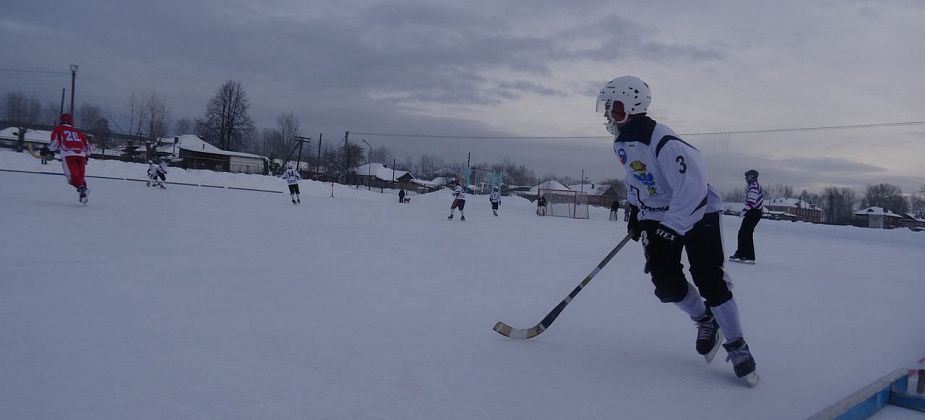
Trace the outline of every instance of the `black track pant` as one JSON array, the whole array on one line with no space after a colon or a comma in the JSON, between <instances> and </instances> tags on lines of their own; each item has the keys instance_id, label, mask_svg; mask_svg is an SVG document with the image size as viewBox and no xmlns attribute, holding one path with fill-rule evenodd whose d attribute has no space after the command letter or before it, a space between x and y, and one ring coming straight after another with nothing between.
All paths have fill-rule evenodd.
<instances>
[{"instance_id":1,"label":"black track pant","mask_svg":"<svg viewBox=\"0 0 925 420\"><path fill-rule=\"evenodd\" d=\"M760 220L762 213L762 209L751 209L746 212L738 233L738 246L734 256L741 258L755 260L755 253L753 237L754 229Z\"/></svg>"},{"instance_id":2,"label":"black track pant","mask_svg":"<svg viewBox=\"0 0 925 420\"><path fill-rule=\"evenodd\" d=\"M707 306L715 307L731 299L732 295L725 280L723 270L724 258L718 212L705 214L683 238L684 243L683 247L687 252L691 275L693 282L706 302ZM681 301L687 293L688 284L681 262L682 246L663 246L656 248L650 244L645 248L656 296L664 303ZM654 236L658 221L642 220L639 225L646 233L648 237ZM664 241L657 242L664 245Z\"/></svg>"}]
</instances>

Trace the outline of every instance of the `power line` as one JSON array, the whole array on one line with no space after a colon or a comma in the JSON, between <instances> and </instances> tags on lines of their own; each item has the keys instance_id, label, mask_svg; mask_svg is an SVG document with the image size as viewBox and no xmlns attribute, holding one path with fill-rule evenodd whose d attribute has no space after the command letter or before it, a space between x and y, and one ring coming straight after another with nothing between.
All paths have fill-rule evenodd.
<instances>
[{"instance_id":1,"label":"power line","mask_svg":"<svg viewBox=\"0 0 925 420\"><path fill-rule=\"evenodd\" d=\"M708 132L679 133L683 135L691 136L702 135L717 135L750 134L830 130L845 129L856 129L882 127L893 127L919 125L925 125L925 121L907 121L905 122L877 123L848 125L779 128L751 130L740 130ZM473 136L451 135L424 134L381 133L369 132L353 132L359 135L383 137L428 138L463 139L609 139L611 136Z\"/></svg>"},{"instance_id":2,"label":"power line","mask_svg":"<svg viewBox=\"0 0 925 420\"><path fill-rule=\"evenodd\" d=\"M63 71L58 71L36 70L12 69L0 68L0 72L8 72L29 73L52 74L70 74L69 72Z\"/></svg>"}]
</instances>

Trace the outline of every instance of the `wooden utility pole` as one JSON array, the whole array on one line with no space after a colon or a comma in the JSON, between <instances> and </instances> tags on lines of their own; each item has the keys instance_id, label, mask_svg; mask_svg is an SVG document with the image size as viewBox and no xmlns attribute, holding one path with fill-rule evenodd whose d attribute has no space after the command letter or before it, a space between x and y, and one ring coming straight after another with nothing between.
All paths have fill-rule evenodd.
<instances>
[{"instance_id":1,"label":"wooden utility pole","mask_svg":"<svg viewBox=\"0 0 925 420\"><path fill-rule=\"evenodd\" d=\"M297 171L301 172L301 163L302 147L305 142L310 143L311 137L294 136L292 141L298 141L299 143L298 161L297 166Z\"/></svg>"}]
</instances>

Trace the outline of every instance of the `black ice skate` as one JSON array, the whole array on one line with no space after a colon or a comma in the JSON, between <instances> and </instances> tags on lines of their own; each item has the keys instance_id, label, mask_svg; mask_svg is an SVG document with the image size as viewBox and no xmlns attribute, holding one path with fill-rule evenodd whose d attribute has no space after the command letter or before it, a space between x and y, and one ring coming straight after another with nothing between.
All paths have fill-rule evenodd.
<instances>
[{"instance_id":1,"label":"black ice skate","mask_svg":"<svg viewBox=\"0 0 925 420\"><path fill-rule=\"evenodd\" d=\"M747 385L754 387L757 383L759 379L756 370L756 364L751 354L748 346L742 337L722 345L728 353L726 361L732 361L735 373L737 377L742 378L749 384Z\"/></svg>"},{"instance_id":2,"label":"black ice skate","mask_svg":"<svg viewBox=\"0 0 925 420\"><path fill-rule=\"evenodd\" d=\"M454 215L452 214L447 217L448 220L452 220L454 217Z\"/></svg>"},{"instance_id":3,"label":"black ice skate","mask_svg":"<svg viewBox=\"0 0 925 420\"><path fill-rule=\"evenodd\" d=\"M703 355L707 363L711 363L723 340L723 335L719 327L717 322L709 309L702 317L693 320L697 323L698 333L696 343L696 349L699 354Z\"/></svg>"},{"instance_id":4,"label":"black ice skate","mask_svg":"<svg viewBox=\"0 0 925 420\"><path fill-rule=\"evenodd\" d=\"M86 205L88 200L88 195L89 191L85 186L78 188L79 198L80 203Z\"/></svg>"},{"instance_id":5,"label":"black ice skate","mask_svg":"<svg viewBox=\"0 0 925 420\"><path fill-rule=\"evenodd\" d=\"M467 219L463 216L461 216L460 221L464 221Z\"/></svg>"}]
</instances>

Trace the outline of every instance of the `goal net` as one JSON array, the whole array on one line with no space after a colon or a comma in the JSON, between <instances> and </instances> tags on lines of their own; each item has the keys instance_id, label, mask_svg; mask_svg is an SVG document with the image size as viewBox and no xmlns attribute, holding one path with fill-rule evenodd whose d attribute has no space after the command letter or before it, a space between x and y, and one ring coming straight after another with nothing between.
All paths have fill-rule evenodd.
<instances>
[{"instance_id":1,"label":"goal net","mask_svg":"<svg viewBox=\"0 0 925 420\"><path fill-rule=\"evenodd\" d=\"M496 171L471 168L467 168L465 176L466 184L473 194L487 194L491 192L494 187L502 187L503 177L500 171Z\"/></svg>"},{"instance_id":2,"label":"goal net","mask_svg":"<svg viewBox=\"0 0 925 420\"><path fill-rule=\"evenodd\" d=\"M539 194L544 196L547 202L546 207L546 216L552 216L567 217L581 219L589 219L589 202L587 194L571 190L539 189Z\"/></svg>"}]
</instances>

